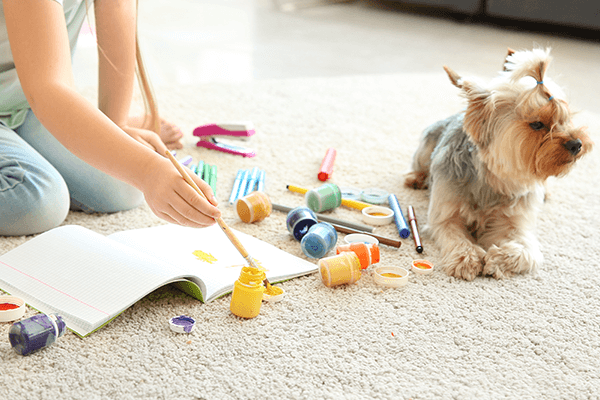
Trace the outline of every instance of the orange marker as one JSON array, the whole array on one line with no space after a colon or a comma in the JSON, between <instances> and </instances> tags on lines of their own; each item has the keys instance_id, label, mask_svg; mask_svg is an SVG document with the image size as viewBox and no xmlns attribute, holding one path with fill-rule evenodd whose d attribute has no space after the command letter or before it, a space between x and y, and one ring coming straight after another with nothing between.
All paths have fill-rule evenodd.
<instances>
[{"instance_id":1,"label":"orange marker","mask_svg":"<svg viewBox=\"0 0 600 400\"><path fill-rule=\"evenodd\" d=\"M333 167L336 155L336 150L333 148L328 148L325 156L322 162L318 175L318 179L321 181L325 181L329 179L333 171Z\"/></svg>"}]
</instances>

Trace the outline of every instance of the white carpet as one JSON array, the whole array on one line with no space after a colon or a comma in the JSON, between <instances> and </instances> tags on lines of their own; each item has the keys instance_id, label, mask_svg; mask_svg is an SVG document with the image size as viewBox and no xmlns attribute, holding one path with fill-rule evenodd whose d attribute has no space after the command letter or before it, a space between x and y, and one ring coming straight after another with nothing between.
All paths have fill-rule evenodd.
<instances>
[{"instance_id":1,"label":"white carpet","mask_svg":"<svg viewBox=\"0 0 600 400\"><path fill-rule=\"evenodd\" d=\"M373 398L377 399L600 398L600 299L599 288L600 164L593 152L566 178L549 182L551 194L537 228L546 262L537 274L500 281L481 277L470 283L448 277L439 268L430 276L411 275L408 285L400 289L381 289L367 272L355 285L327 289L316 274L281 283L288 295L283 302L263 305L259 317L245 321L229 313L230 295L205 306L169 286L152 293L98 332L83 340L69 332L50 348L24 358L14 353L6 337L10 324L0 324L0 398L238 399L279 398L308 399ZM303 196L285 191L286 183L316 188L318 168L328 146L338 150L332 181L342 186L385 189L396 194L403 208L414 204L421 225L426 221L427 193L402 187L402 178L424 127L459 110L463 103L441 69L439 74L263 81L233 86L214 84L195 87L162 88L157 90L163 115L180 124L186 133L187 148L179 152L218 166L218 195L225 220L233 227L304 258L299 245L285 229L285 214L277 212L257 225L241 223L227 201L237 169L257 166L266 170L266 189L274 202L290 206L303 205ZM191 130L202 123L251 120L258 130L249 144L259 156L248 159L195 148ZM163 223L145 207L111 215L70 214L65 224L79 224L104 234ZM410 238L398 249L382 245L382 265L408 266L418 255ZM198 328L190 336L170 332L167 319L181 313L197 318ZM576 120L588 125L596 143L600 143L600 115L582 110ZM0 237L0 254L30 239ZM425 257L435 263L441 258L434 245L424 237ZM331 215L360 222L359 212L341 207ZM375 230L379 235L399 238L393 224Z\"/></svg>"}]
</instances>

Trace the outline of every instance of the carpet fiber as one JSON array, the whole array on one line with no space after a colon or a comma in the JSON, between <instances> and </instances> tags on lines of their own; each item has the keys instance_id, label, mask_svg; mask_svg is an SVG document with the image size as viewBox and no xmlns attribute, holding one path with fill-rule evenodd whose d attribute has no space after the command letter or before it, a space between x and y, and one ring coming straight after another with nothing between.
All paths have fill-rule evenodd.
<instances>
[{"instance_id":1,"label":"carpet fiber","mask_svg":"<svg viewBox=\"0 0 600 400\"><path fill-rule=\"evenodd\" d=\"M539 220L538 232L546 262L537 273L500 281L480 277L469 283L446 276L439 265L440 255L431 240L424 238L424 254L437 268L431 276L411 275L406 287L388 290L375 284L369 271L354 285L327 289L316 274L281 283L288 296L277 304L264 303L259 316L246 321L229 313L230 295L205 305L170 287L162 288L145 297L104 328L82 340L70 332L47 349L23 358L12 351L7 338L10 323L0 324L0 398L238 399L279 398L310 399L371 398L380 399L523 398L597 398L600 385L600 296L598 228L600 224L600 166L595 153L591 153L565 179L549 181L550 197ZM256 166L266 170L266 190L273 202L293 207L303 204L303 196L286 191L286 184L317 188L317 171L328 146L338 150L332 181L343 187L380 188L396 194L404 210L411 203L422 226L426 223L427 193L402 187L402 173L408 169L421 132L427 125L460 110L464 103L440 68L440 74L424 74L262 81L236 85L211 85L157 89L162 115L179 124L186 134L186 148L177 153L218 166L217 194L227 224L303 258L299 244L286 232L285 214L275 211L267 220L250 225L241 222L227 201L237 169ZM258 132L247 145L256 149L257 157L249 159L196 148L192 128L205 123L252 120ZM104 234L164 223L145 207L110 215L70 213L64 224L78 224ZM399 249L382 245L382 265L409 266L412 259L421 258L408 238ZM183 313L197 318L197 329L189 335L170 332L167 319ZM576 116L578 123L588 125L594 141L599 144L600 116L584 110ZM31 237L0 238L0 255L26 241ZM330 215L360 222L360 212L342 207ZM378 235L400 238L393 224L376 228Z\"/></svg>"}]
</instances>

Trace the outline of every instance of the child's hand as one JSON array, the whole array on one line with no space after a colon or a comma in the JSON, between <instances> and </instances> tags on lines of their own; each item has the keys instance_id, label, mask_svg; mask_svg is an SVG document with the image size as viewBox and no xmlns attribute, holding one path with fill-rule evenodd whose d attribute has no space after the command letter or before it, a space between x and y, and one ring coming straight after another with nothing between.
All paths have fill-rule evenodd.
<instances>
[{"instance_id":1,"label":"child's hand","mask_svg":"<svg viewBox=\"0 0 600 400\"><path fill-rule=\"evenodd\" d=\"M206 227L215 223L214 219L221 216L220 210L216 207L217 201L209 185L194 174L189 174L194 181L209 201L205 199L200 195L187 183L168 159L164 157L157 157L145 176L141 189L145 196L146 201L154 213L159 217L169 222L191 227Z\"/></svg>"},{"instance_id":2,"label":"child's hand","mask_svg":"<svg viewBox=\"0 0 600 400\"><path fill-rule=\"evenodd\" d=\"M168 149L158 134L153 131L129 126L126 126L121 128L130 136L139 142L157 152L162 155Z\"/></svg>"}]
</instances>

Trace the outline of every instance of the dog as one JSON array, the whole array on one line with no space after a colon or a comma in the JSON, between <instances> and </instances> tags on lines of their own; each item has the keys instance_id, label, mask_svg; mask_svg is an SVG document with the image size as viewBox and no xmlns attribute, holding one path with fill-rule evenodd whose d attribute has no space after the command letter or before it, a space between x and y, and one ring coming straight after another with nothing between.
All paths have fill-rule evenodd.
<instances>
[{"instance_id":1,"label":"dog","mask_svg":"<svg viewBox=\"0 0 600 400\"><path fill-rule=\"evenodd\" d=\"M448 275L470 281L481 274L499 279L533 271L543 263L543 257L535 231L536 218L545 198L545 181L550 177L563 177L580 158L591 151L593 144L584 127L575 127L572 121L572 114L560 88L545 75L551 60L550 49L536 49L525 51L509 50L502 72L488 84L484 85L462 78L448 67L444 68L451 82L459 89L468 102L465 110L426 128L412 160L412 169L405 177L404 185L416 189L430 189L430 197L426 231L441 249L443 269Z\"/></svg>"}]
</instances>

